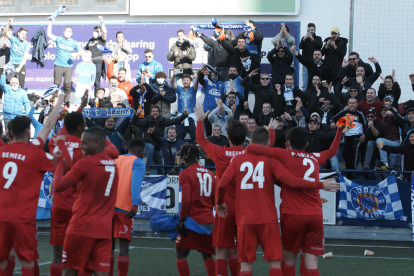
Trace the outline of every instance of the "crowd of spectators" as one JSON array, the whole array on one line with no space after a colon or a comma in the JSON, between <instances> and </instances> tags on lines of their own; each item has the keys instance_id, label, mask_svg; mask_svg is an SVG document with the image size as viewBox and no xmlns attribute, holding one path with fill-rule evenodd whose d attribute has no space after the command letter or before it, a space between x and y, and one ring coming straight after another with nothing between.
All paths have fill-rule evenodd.
<instances>
[{"instance_id":1,"label":"crowd of spectators","mask_svg":"<svg viewBox=\"0 0 414 276\"><path fill-rule=\"evenodd\" d=\"M352 52L346 57L348 39L340 36L339 28L333 27L330 35L324 39L316 35L316 25L308 23L306 34L300 40L298 53L294 36L289 35L289 27L283 23L271 42L274 47L266 57L272 67L269 73L260 70L263 36L252 20L245 21L246 26L251 28L253 35L242 31L236 37L232 31L216 29L210 37L196 30L194 35L203 41L209 62L197 71L193 68L196 52L192 41L186 38L185 30L177 30L177 40L171 47L165 58L174 65L171 78L158 60L151 49L144 50L145 61L139 65L136 77L137 86L131 84L131 69L129 61L132 51L121 31L116 33L116 40L110 48L114 55L106 61L98 46L106 46L107 32L103 18L99 16L100 25L93 29L93 36L82 49L72 37L73 33L70 27L65 28L62 37L52 34L52 20L48 25L47 36L56 43L56 55L54 71L54 84L60 87L63 79L63 89L69 95L73 81L77 86L75 107L79 104L80 111L84 108L133 108L134 118L111 118L87 119L87 126L100 125L121 154L128 152L128 142L134 138L142 138L145 142L147 174L178 174L177 168L173 168L175 154L185 142L195 143L196 119L194 113L199 87L204 95L204 111L209 113L205 120L205 135L210 142L221 146L228 145L226 125L232 120L238 120L247 125L248 132L244 146L249 143L250 135L257 126L267 126L272 118L279 120L274 147L285 148L285 134L291 128L297 126L305 128L308 134L307 152L319 152L329 148L335 136L336 122L342 117L349 113L355 117L355 126L344 134L343 157L346 169L356 170L359 161L363 170L401 170L410 171L414 169L414 102L400 103L401 89L395 77L395 71L384 77L379 62L373 57L368 58L369 63L361 60L357 52ZM0 39L0 80L5 128L8 121L23 113L23 107L27 114L31 109L29 98L25 90L26 62L29 58L29 45L26 37L27 31L22 27L13 34L13 19L9 19ZM64 106L56 106L56 95L52 95L47 101L38 100L32 101L44 107L39 117L40 125L54 108L65 110ZM295 66L295 58L302 66L303 87L295 82L295 76L300 71ZM328 168L339 169L338 154L328 162ZM73 78L73 57L82 55L82 62L78 64ZM109 89L101 88L101 80L109 80ZM85 91L92 91L92 85L94 93L89 92L88 100L81 98ZM365 173L366 179L375 179L375 173ZM383 80L379 87L372 86L379 77ZM172 113L172 104L178 103L177 113ZM350 172L346 175L352 179L356 177L355 172ZM409 76L414 91L414 74ZM214 165L213 161L206 159L206 165ZM151 165L168 165L155 167Z\"/></svg>"}]
</instances>

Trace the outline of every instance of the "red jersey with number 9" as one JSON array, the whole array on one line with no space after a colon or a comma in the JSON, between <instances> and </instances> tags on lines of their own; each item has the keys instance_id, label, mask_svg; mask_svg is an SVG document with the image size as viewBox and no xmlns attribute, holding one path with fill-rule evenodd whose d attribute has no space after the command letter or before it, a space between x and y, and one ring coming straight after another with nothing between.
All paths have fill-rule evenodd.
<instances>
[{"instance_id":1,"label":"red jersey with number 9","mask_svg":"<svg viewBox=\"0 0 414 276\"><path fill-rule=\"evenodd\" d=\"M67 234L75 234L80 236L101 239L112 239L112 222L118 187L118 170L115 162L104 152L92 156L88 156L83 159L79 160L63 178L64 179L68 178L78 184L77 189L78 193L72 211L72 216L67 230Z\"/></svg>"}]
</instances>

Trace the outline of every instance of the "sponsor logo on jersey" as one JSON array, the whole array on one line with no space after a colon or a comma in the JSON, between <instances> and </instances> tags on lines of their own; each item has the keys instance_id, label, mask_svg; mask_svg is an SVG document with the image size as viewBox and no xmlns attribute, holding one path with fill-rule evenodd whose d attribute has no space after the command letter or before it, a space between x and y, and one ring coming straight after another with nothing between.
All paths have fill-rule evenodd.
<instances>
[{"instance_id":1,"label":"sponsor logo on jersey","mask_svg":"<svg viewBox=\"0 0 414 276\"><path fill-rule=\"evenodd\" d=\"M387 206L387 202L384 193L378 188L374 186L370 186L366 187L358 187L351 189L350 193L352 198L351 202L356 212L361 216L367 219L376 219L384 215Z\"/></svg>"},{"instance_id":2,"label":"sponsor logo on jersey","mask_svg":"<svg viewBox=\"0 0 414 276\"><path fill-rule=\"evenodd\" d=\"M106 267L110 267L110 264L108 263L100 263L100 266Z\"/></svg>"}]
</instances>

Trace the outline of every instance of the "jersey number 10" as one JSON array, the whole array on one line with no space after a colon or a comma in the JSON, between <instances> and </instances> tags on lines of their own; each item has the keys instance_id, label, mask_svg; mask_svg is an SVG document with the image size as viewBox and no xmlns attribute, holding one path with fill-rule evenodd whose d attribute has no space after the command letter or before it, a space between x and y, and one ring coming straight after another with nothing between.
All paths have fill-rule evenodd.
<instances>
[{"instance_id":1,"label":"jersey number 10","mask_svg":"<svg viewBox=\"0 0 414 276\"><path fill-rule=\"evenodd\" d=\"M212 178L210 174L208 173L200 174L202 173L197 173L197 176L199 180L200 186L200 196L204 196L203 195L208 197L211 195L212 189Z\"/></svg>"}]
</instances>

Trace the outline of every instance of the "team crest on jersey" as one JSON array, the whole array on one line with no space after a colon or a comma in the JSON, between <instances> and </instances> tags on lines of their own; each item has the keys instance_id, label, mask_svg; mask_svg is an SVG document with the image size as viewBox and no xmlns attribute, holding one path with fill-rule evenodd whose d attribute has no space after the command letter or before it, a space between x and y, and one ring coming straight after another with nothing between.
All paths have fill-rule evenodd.
<instances>
[{"instance_id":1,"label":"team crest on jersey","mask_svg":"<svg viewBox=\"0 0 414 276\"><path fill-rule=\"evenodd\" d=\"M53 173L49 172L47 172L44 174L43 183L43 189L44 197L47 201L49 203L52 205L53 205L54 190L53 185L54 177Z\"/></svg>"},{"instance_id":2,"label":"team crest on jersey","mask_svg":"<svg viewBox=\"0 0 414 276\"><path fill-rule=\"evenodd\" d=\"M379 189L373 186L366 187L358 187L354 188L350 191L352 199L352 204L355 210L358 214L366 219L377 219L384 215L386 208L387 204L386 203L386 199L384 193Z\"/></svg>"}]
</instances>

